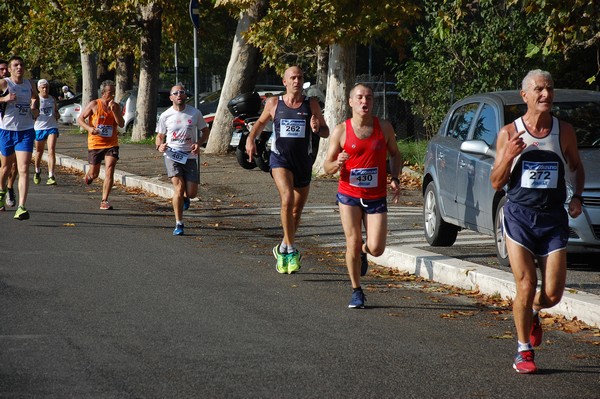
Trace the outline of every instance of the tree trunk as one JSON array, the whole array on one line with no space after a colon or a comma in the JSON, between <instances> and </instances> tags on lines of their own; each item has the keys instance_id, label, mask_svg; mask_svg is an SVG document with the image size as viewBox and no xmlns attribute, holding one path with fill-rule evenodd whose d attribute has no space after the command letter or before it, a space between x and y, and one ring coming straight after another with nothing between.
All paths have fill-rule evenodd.
<instances>
[{"instance_id":1,"label":"tree trunk","mask_svg":"<svg viewBox=\"0 0 600 399\"><path fill-rule=\"evenodd\" d=\"M98 84L96 74L96 56L94 53L90 53L83 39L79 39L80 52L82 72L82 106L86 106L91 101L98 98Z\"/></svg>"},{"instance_id":2,"label":"tree trunk","mask_svg":"<svg viewBox=\"0 0 600 399\"><path fill-rule=\"evenodd\" d=\"M317 58L316 81L316 87L324 93L326 93L327 78L328 62L328 46L318 46L317 51Z\"/></svg>"},{"instance_id":3,"label":"tree trunk","mask_svg":"<svg viewBox=\"0 0 600 399\"><path fill-rule=\"evenodd\" d=\"M232 47L231 57L228 65L214 121L206 148L206 153L226 153L231 137L233 118L227 107L228 102L233 98L241 93L253 91L256 83L258 68L258 59L259 53L256 48L248 44L243 35L248 29L251 24L261 19L265 14L269 4L268 0L257 0L249 10L240 13L238 24Z\"/></svg>"},{"instance_id":4,"label":"tree trunk","mask_svg":"<svg viewBox=\"0 0 600 399\"><path fill-rule=\"evenodd\" d=\"M116 94L115 98L119 101L122 98L126 91L131 90L133 86L133 81L134 59L133 54L125 54L117 57L117 63L115 75L116 90Z\"/></svg>"},{"instance_id":5,"label":"tree trunk","mask_svg":"<svg viewBox=\"0 0 600 399\"><path fill-rule=\"evenodd\" d=\"M330 45L328 75L326 97L325 115L324 116L331 133L336 125L347 119L350 115L350 108L348 102L348 97L349 91L354 83L356 75L356 45L344 45L334 44ZM313 172L317 175L321 175L325 173L323 167L326 156L329 139L321 139L319 149L316 160L313 166Z\"/></svg>"},{"instance_id":6,"label":"tree trunk","mask_svg":"<svg viewBox=\"0 0 600 399\"><path fill-rule=\"evenodd\" d=\"M133 127L132 137L132 141L140 141L155 134L156 127L157 100L159 85L160 56L162 21L162 8L157 1L153 1L145 5L139 7L142 25L140 70L139 85L136 106L137 113Z\"/></svg>"}]
</instances>

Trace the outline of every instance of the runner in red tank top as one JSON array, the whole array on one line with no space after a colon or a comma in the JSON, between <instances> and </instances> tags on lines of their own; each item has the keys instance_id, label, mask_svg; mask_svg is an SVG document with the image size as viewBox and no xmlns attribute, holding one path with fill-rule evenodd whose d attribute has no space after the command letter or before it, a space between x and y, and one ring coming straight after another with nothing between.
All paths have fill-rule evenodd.
<instances>
[{"instance_id":1,"label":"runner in red tank top","mask_svg":"<svg viewBox=\"0 0 600 399\"><path fill-rule=\"evenodd\" d=\"M358 84L350 91L349 104L352 109L352 118L336 126L330 139L328 151L324 166L326 173L330 174L341 173L337 197L342 225L346 238L346 262L353 289L349 308L364 308L365 296L360 285L360 277L368 272L367 254L377 257L383 253L386 244L387 226L387 187L386 154L389 154L391 167L391 186L393 190L393 202L398 203L400 191L399 176L402 164L402 157L398 149L392 125L387 121L381 121L372 115L373 103L373 92L371 88L362 84ZM362 224L366 227L366 244L362 236Z\"/></svg>"}]
</instances>

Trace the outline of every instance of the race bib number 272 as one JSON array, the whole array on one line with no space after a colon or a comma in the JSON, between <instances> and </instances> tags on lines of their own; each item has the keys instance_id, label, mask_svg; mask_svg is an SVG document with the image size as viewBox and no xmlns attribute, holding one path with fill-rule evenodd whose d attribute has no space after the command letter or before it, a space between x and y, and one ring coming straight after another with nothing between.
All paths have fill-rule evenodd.
<instances>
[{"instance_id":1,"label":"race bib number 272","mask_svg":"<svg viewBox=\"0 0 600 399\"><path fill-rule=\"evenodd\" d=\"M559 170L559 166L557 162L538 162L524 161L522 165L521 184L522 187L536 189L550 189L557 188Z\"/></svg>"}]
</instances>

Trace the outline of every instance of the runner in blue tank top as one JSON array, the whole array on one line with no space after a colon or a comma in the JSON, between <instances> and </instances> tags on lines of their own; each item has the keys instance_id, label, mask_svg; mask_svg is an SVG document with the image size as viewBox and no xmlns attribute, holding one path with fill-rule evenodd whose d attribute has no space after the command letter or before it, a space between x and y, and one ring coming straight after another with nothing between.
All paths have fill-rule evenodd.
<instances>
[{"instance_id":1,"label":"runner in blue tank top","mask_svg":"<svg viewBox=\"0 0 600 399\"><path fill-rule=\"evenodd\" d=\"M567 212L564 207L566 196L566 177L567 167L573 177L573 194L568 207L568 215L575 218L581 214L583 202L584 172L577 146L577 139L573 128L570 124L560 121L551 114L554 92L553 81L549 72L534 70L527 74L522 83L521 95L528 108L525 115L500 129L497 141L497 154L490 179L494 189L500 191L508 184L507 196L508 200L504 208L504 230L509 258L516 284L516 294L513 305L514 318L518 339L518 351L514 358L513 368L520 373L534 373L538 370L535 364L533 348L542 342L542 328L538 312L542 309L552 307L560 301L564 290L566 278L566 249L569 233ZM536 259L541 271L542 289L536 293L537 282Z\"/></svg>"},{"instance_id":2,"label":"runner in blue tank top","mask_svg":"<svg viewBox=\"0 0 600 399\"><path fill-rule=\"evenodd\" d=\"M281 223L283 227L283 241L272 249L277 260L276 269L279 273L296 273L300 268L301 256L295 245L295 235L299 224L302 211L308 196L312 172L311 145L311 133L316 133L325 138L329 136L329 131L316 98L306 98L303 94L304 75L300 67L292 66L285 71L282 82L286 88L286 95L269 98L260 117L253 127L246 142L246 150L251 160L256 154L255 138L261 133L268 121L273 120L276 137L272 145L270 163L272 176L280 196L281 204Z\"/></svg>"}]
</instances>

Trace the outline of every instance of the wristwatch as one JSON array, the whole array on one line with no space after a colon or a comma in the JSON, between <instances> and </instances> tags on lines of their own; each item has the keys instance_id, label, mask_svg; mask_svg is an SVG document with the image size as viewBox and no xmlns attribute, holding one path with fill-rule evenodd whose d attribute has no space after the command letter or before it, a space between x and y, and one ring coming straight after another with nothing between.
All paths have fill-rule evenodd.
<instances>
[{"instance_id":1,"label":"wristwatch","mask_svg":"<svg viewBox=\"0 0 600 399\"><path fill-rule=\"evenodd\" d=\"M582 205L584 204L584 200L582 195L578 194L573 194L572 197L573 200L575 198L579 200Z\"/></svg>"}]
</instances>

